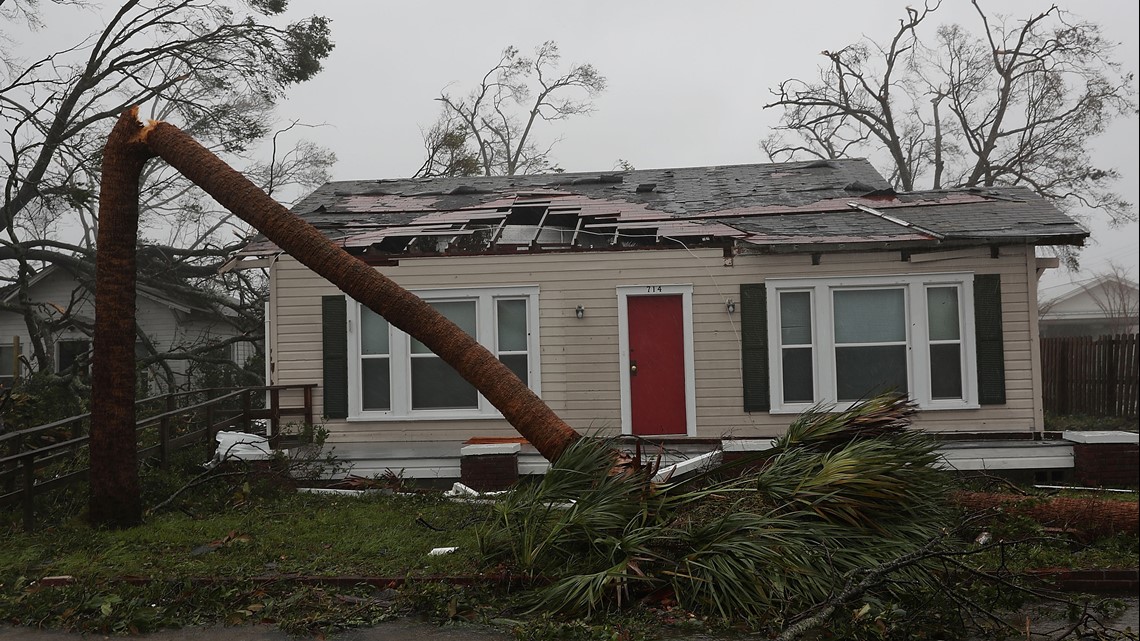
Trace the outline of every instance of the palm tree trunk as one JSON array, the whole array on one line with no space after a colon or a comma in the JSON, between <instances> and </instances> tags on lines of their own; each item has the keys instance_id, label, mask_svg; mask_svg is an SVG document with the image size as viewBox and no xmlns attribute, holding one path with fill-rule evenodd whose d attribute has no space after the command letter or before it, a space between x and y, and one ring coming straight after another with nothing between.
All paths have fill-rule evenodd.
<instances>
[{"instance_id":1,"label":"palm tree trunk","mask_svg":"<svg viewBox=\"0 0 1140 641\"><path fill-rule=\"evenodd\" d=\"M92 412L90 437L89 520L94 524L111 527L128 527L141 522L142 514L138 473L134 407L135 263L138 217L139 183L143 165L153 155L139 137L141 127L136 118L137 108L125 113L111 131L104 150L100 195L96 272L96 315L94 329L94 357L92 363Z\"/></svg>"},{"instance_id":2,"label":"palm tree trunk","mask_svg":"<svg viewBox=\"0 0 1140 641\"><path fill-rule=\"evenodd\" d=\"M1054 497L1049 498L980 492L955 491L950 494L951 502L969 513L991 511L1029 518L1046 527L1058 527L1079 533L1089 540L1100 537L1118 534L1129 534L1135 536L1140 528L1140 511L1136 502L1105 499Z\"/></svg>"},{"instance_id":3,"label":"palm tree trunk","mask_svg":"<svg viewBox=\"0 0 1140 641\"><path fill-rule=\"evenodd\" d=\"M420 341L477 388L544 457L552 461L581 436L563 421L507 367L474 339L424 301L341 249L316 229L272 199L255 185L181 130L167 123L153 123L143 133L149 148L233 213L262 232L271 241L310 269L385 318L388 322Z\"/></svg>"}]
</instances>

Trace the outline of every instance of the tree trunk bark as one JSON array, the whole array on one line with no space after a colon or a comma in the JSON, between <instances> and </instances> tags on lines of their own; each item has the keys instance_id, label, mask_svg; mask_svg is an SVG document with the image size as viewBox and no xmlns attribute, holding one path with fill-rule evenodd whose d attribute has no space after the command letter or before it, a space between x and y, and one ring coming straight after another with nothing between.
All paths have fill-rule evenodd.
<instances>
[{"instance_id":1,"label":"tree trunk bark","mask_svg":"<svg viewBox=\"0 0 1140 641\"><path fill-rule=\"evenodd\" d=\"M581 436L564 422L506 366L474 339L424 301L341 249L319 231L272 199L251 182L185 133L170 124L160 122L148 126L142 134L149 148L233 213L262 232L272 242L306 266L410 335L420 341L477 388L544 457L552 461Z\"/></svg>"},{"instance_id":2,"label":"tree trunk bark","mask_svg":"<svg viewBox=\"0 0 1140 641\"><path fill-rule=\"evenodd\" d=\"M1092 538L1120 533L1136 535L1140 528L1140 514L1137 503L1104 499L1052 497L1047 498L977 492L956 491L949 494L952 504L971 512L999 509L1006 513L1030 518L1044 526L1057 527L1078 532Z\"/></svg>"},{"instance_id":3,"label":"tree trunk bark","mask_svg":"<svg viewBox=\"0 0 1140 641\"><path fill-rule=\"evenodd\" d=\"M94 329L94 357L92 363L92 412L90 438L89 520L96 525L121 528L139 524L142 517L141 498L138 474L134 403L135 381L134 356L135 317L135 259L138 222L139 183L143 166L153 155L139 137L141 126L136 119L137 107L124 113L112 130L105 146L102 167L96 261L96 315Z\"/></svg>"}]
</instances>

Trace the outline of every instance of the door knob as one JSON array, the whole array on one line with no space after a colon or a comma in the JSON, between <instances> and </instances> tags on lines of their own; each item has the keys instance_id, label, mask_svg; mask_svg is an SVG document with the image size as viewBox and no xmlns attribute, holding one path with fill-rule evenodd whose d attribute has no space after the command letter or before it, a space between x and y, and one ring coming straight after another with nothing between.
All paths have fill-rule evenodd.
<instances>
[{"instance_id":1,"label":"door knob","mask_svg":"<svg viewBox=\"0 0 1140 641\"><path fill-rule=\"evenodd\" d=\"M632 376L636 376L638 370L636 361L631 361L630 368L630 375Z\"/></svg>"}]
</instances>

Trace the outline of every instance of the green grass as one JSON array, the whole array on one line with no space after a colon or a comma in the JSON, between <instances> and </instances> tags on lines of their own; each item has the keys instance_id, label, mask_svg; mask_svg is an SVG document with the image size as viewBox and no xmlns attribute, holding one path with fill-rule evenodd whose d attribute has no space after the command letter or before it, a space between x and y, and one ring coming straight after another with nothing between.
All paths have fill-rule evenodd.
<instances>
[{"instance_id":1,"label":"green grass","mask_svg":"<svg viewBox=\"0 0 1140 641\"><path fill-rule=\"evenodd\" d=\"M482 567L474 528L489 514L486 506L449 502L438 495L336 496L274 492L270 497L246 494L242 501L218 501L224 492L207 490L182 507L199 517L176 511L148 517L144 525L123 531L94 530L77 517L30 534L19 532L0 533L0 622L102 634L127 634L188 625L236 625L263 621L295 633L327 632L375 624L407 608L417 589L402 590L400 599L380 598L382 589L365 585L329 588L287 580L290 575L325 577L356 576L410 578L413 584L430 585L431 576L476 574ZM73 576L73 584L57 587L40 586L42 577ZM428 556L435 547L459 547L452 555ZM143 586L116 579L139 577L153 580ZM277 576L284 580L264 582L251 579ZM213 584L198 583L195 579L223 579Z\"/></svg>"},{"instance_id":2,"label":"green grass","mask_svg":"<svg viewBox=\"0 0 1140 641\"><path fill-rule=\"evenodd\" d=\"M272 574L401 576L470 573L478 569L479 558L473 526L485 516L486 508L449 502L432 496L331 497L297 493L250 508L220 513L197 519L178 512L152 517L143 526L123 531L96 531L76 520L32 534L11 534L0 548L0 578L26 577L31 580L44 576L69 575L81 579L104 579L127 576L163 579L206 577L245 578ZM458 551L449 555L427 556L432 547L459 547ZM418 518L446 531L437 531L417 522ZM206 552L201 546L220 544L215 550Z\"/></svg>"},{"instance_id":3,"label":"green grass","mask_svg":"<svg viewBox=\"0 0 1140 641\"><path fill-rule=\"evenodd\" d=\"M1049 531L1029 518L1007 515L1001 515L983 529L991 533L993 541L1003 541L1002 545L991 543L986 550L975 556L979 568L994 571L1002 570L1015 572L1060 568L1076 570L1109 569L1131 569L1136 567L1140 551L1140 539L1131 534L1117 534L1086 541Z\"/></svg>"},{"instance_id":4,"label":"green grass","mask_svg":"<svg viewBox=\"0 0 1140 641\"><path fill-rule=\"evenodd\" d=\"M720 559L708 549L755 550L755 561L741 577L750 586L761 575L790 585L775 568L804 561L813 548L778 547L795 530L812 527L838 542L828 550L827 568L868 567L893 555L876 533L914 517L928 528L954 515L931 512L923 492L944 490L951 480L943 475L914 477L911 464L897 466L895 458L909 452L925 457L926 448L897 436L890 456L836 431L833 418L820 416L789 432L784 448L798 452L769 462L747 485L717 485L714 476L646 495L646 484L611 477L608 450L597 465L598 477L566 473L561 481L577 494L577 508L550 515L549 502L564 503L562 495L531 501L542 526L532 532L520 502L543 485L529 486L495 506L449 502L437 494L338 496L293 493L291 484L263 471L219 477L182 494L139 527L122 531L94 530L66 509L44 510L40 523L49 523L30 535L15 529L19 511L4 512L11 529L0 522L0 622L97 633L132 633L196 624L270 623L291 632L327 632L375 624L398 613L416 612L443 621L481 621L514 627L519 639L633 639L661 637L653 630L734 625L741 616L721 616L688 593L685 602L668 594L635 607L598 607L591 618L555 616L551 608L523 615L539 595L515 582L509 591L497 584L449 585L431 579L507 568L551 578L564 577L589 554L616 548L622 573L672 568L681 545L709 540L686 574L694 577ZM984 524L994 539L1021 543L980 549L973 543L976 531L949 542L973 568L1016 572L1039 567L1134 567L1138 549L1136 537L1113 537L1089 545L1053 536L1026 519L999 518ZM851 639L877 639L880 623L905 632L929 617L917 610L903 621L899 603L920 608L935 595L910 582L898 602L868 597L874 617L844 623ZM201 453L189 453L164 470L144 469L145 506L158 506L200 472ZM403 577L410 579L398 593L373 586L315 585L288 580L293 575ZM481 553L477 530L487 545L501 520L512 525L498 541L529 560L526 567L488 544ZM881 437L882 424L865 420L857 427L871 439ZM41 578L72 575L70 586L45 587ZM919 528L902 528L900 536L917 541L931 536ZM51 499L65 508L83 498L79 492ZM547 532L552 516L572 518L564 529ZM646 533L662 531L659 548L648 548ZM431 548L455 546L457 553L429 557ZM129 577L154 579L143 586L115 579ZM678 511L664 510L666 500L677 502ZM643 495L657 497L647 512ZM1137 500L1135 495L1112 495L1115 500ZM599 572L613 572L609 556ZM762 494L763 500L751 502L740 497ZM678 534L691 524L694 536ZM193 579L224 579L209 585ZM995 603L1006 596L995 588ZM609 501L610 494L632 501ZM908 482L892 483L901 474Z\"/></svg>"}]
</instances>

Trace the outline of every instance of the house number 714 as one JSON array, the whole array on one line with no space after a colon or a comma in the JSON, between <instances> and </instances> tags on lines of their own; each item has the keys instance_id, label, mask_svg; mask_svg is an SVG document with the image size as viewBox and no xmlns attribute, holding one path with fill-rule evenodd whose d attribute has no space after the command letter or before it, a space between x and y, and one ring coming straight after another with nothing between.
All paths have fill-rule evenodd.
<instances>
[{"instance_id":1,"label":"house number 714","mask_svg":"<svg viewBox=\"0 0 1140 641\"><path fill-rule=\"evenodd\" d=\"M658 293L663 292L663 286L658 285L654 286L646 286L647 293L651 293L658 292Z\"/></svg>"}]
</instances>

